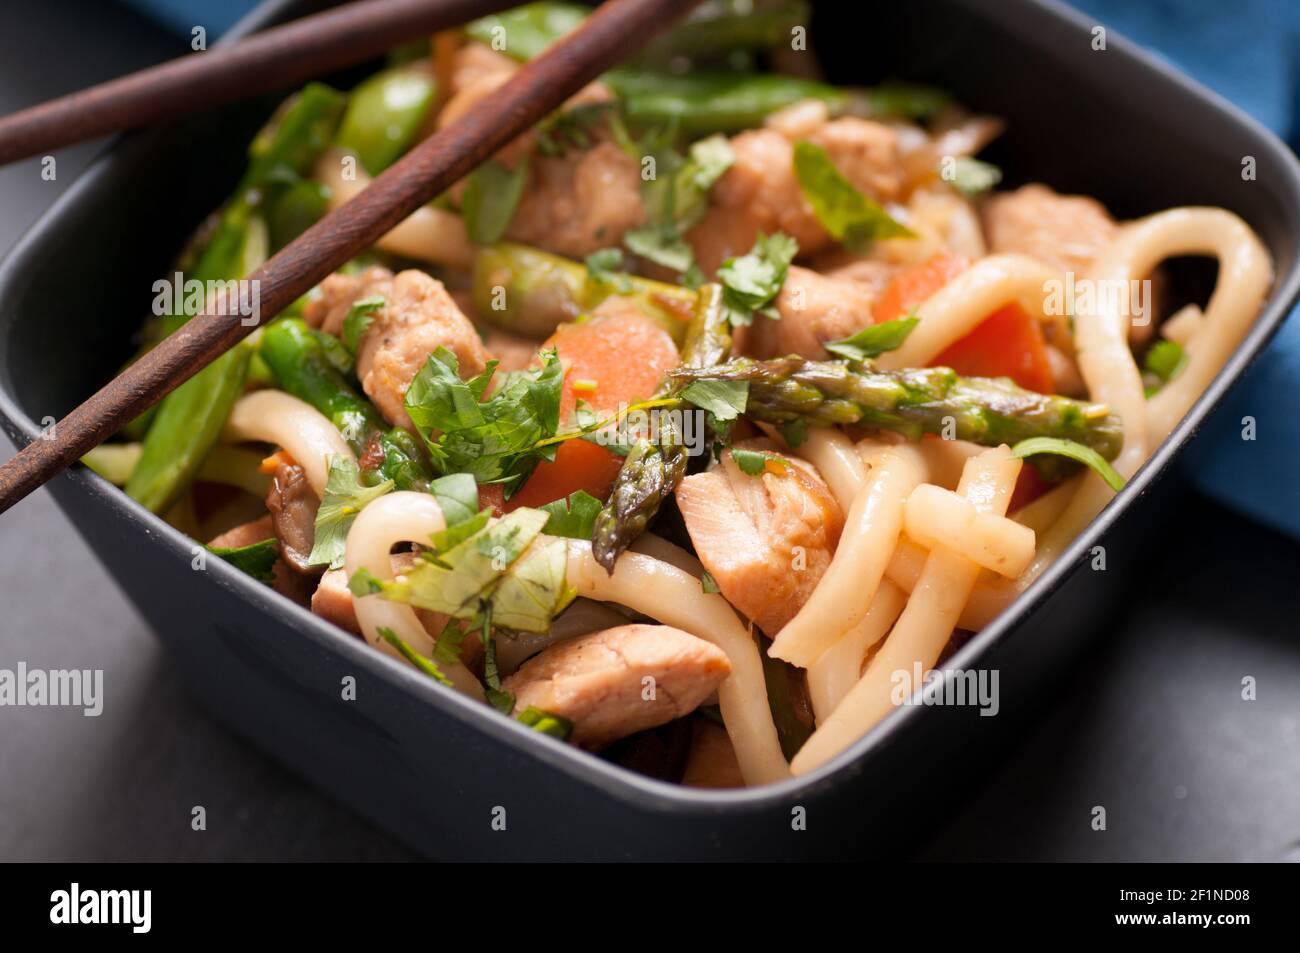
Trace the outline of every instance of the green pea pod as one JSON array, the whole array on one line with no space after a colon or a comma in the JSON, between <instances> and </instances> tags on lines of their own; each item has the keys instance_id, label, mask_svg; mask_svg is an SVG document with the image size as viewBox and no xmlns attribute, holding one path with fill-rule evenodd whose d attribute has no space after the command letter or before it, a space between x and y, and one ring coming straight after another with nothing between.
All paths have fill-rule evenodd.
<instances>
[{"instance_id":1,"label":"green pea pod","mask_svg":"<svg viewBox=\"0 0 1300 953\"><path fill-rule=\"evenodd\" d=\"M466 26L466 33L472 38L519 61L526 61L538 55L554 42L580 25L591 10L581 5L555 2L533 2L473 21Z\"/></svg>"},{"instance_id":2,"label":"green pea pod","mask_svg":"<svg viewBox=\"0 0 1300 953\"><path fill-rule=\"evenodd\" d=\"M789 41L791 27L809 24L810 5L802 0L782 0L760 5L750 0L709 0L695 9L685 21L649 45L636 61L640 65L664 68L680 57L696 60L720 58L738 52L756 52L770 49Z\"/></svg>"},{"instance_id":3,"label":"green pea pod","mask_svg":"<svg viewBox=\"0 0 1300 953\"><path fill-rule=\"evenodd\" d=\"M309 173L317 158L331 143L348 100L345 95L324 84L313 82L284 101L251 143L249 149L249 165L237 191L240 195L249 189L265 187L272 184L290 182Z\"/></svg>"},{"instance_id":4,"label":"green pea pod","mask_svg":"<svg viewBox=\"0 0 1300 953\"><path fill-rule=\"evenodd\" d=\"M690 139L718 132L734 132L760 125L770 113L803 100L819 98L838 110L846 100L845 92L825 84L784 75L698 71L690 74L676 75L632 69L619 69L606 74L602 79L621 98L628 123L641 128L671 126Z\"/></svg>"},{"instance_id":5,"label":"green pea pod","mask_svg":"<svg viewBox=\"0 0 1300 953\"><path fill-rule=\"evenodd\" d=\"M252 208L244 201L236 201L224 210L214 235L189 272L183 272L187 284L191 281L199 282L206 288L209 282L222 282L236 280L253 271L269 257L270 249L268 228L264 219L252 213ZM171 311L163 316L159 326L159 340L169 335L189 320L194 309L184 307L186 295L182 289L173 293L177 299Z\"/></svg>"},{"instance_id":6,"label":"green pea pod","mask_svg":"<svg viewBox=\"0 0 1300 953\"><path fill-rule=\"evenodd\" d=\"M269 202L267 212L270 246L274 251L278 251L325 215L329 204L329 189L311 179L303 179L287 186Z\"/></svg>"},{"instance_id":7,"label":"green pea pod","mask_svg":"<svg viewBox=\"0 0 1300 953\"><path fill-rule=\"evenodd\" d=\"M418 67L402 66L382 71L363 81L353 92L335 139L336 145L352 151L369 174L377 175L389 166L409 148L423 125L435 98L436 82L429 73Z\"/></svg>"},{"instance_id":8,"label":"green pea pod","mask_svg":"<svg viewBox=\"0 0 1300 953\"><path fill-rule=\"evenodd\" d=\"M611 284L590 278L586 265L523 245L502 243L480 251L476 259L472 287L476 313L502 328L527 337L547 337L561 324L587 313L617 291ZM679 345L695 310L696 293L688 288L629 275L630 292L625 298L665 328Z\"/></svg>"},{"instance_id":9,"label":"green pea pod","mask_svg":"<svg viewBox=\"0 0 1300 953\"><path fill-rule=\"evenodd\" d=\"M164 399L144 441L140 458L126 486L127 494L155 513L166 512L197 473L208 452L215 443L232 407L243 391L244 381L252 351L246 346L237 346L218 358Z\"/></svg>"},{"instance_id":10,"label":"green pea pod","mask_svg":"<svg viewBox=\"0 0 1300 953\"><path fill-rule=\"evenodd\" d=\"M346 379L329 360L319 339L301 320L289 318L273 322L262 333L259 352L280 388L311 405L331 420L363 461L362 478L370 485L392 478L399 489L426 490L432 477L418 445L410 434L398 428L389 429L376 408L350 386ZM378 457L378 464L364 465Z\"/></svg>"}]
</instances>

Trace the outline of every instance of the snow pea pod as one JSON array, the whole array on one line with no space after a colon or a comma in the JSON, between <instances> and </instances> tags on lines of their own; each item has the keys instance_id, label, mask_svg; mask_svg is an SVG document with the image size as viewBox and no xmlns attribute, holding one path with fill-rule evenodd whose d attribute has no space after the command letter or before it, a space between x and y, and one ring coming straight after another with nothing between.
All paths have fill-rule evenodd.
<instances>
[{"instance_id":1,"label":"snow pea pod","mask_svg":"<svg viewBox=\"0 0 1300 953\"><path fill-rule=\"evenodd\" d=\"M690 139L718 132L730 133L761 125L768 115L794 103L810 99L825 100L834 110L843 105L847 97L843 91L823 83L778 74L750 74L703 70L681 76L628 68L611 71L601 79L621 98L628 123L641 127L673 127Z\"/></svg>"},{"instance_id":2,"label":"snow pea pod","mask_svg":"<svg viewBox=\"0 0 1300 953\"><path fill-rule=\"evenodd\" d=\"M502 243L480 250L475 263L472 282L475 309L485 319L502 328L527 337L547 337L561 324L585 314L616 292L609 284L592 279L585 264L520 244ZM697 293L687 288L629 274L627 300L666 329L680 345L694 312Z\"/></svg>"},{"instance_id":3,"label":"snow pea pod","mask_svg":"<svg viewBox=\"0 0 1300 953\"><path fill-rule=\"evenodd\" d=\"M363 81L353 91L336 136L335 144L354 153L369 175L377 175L389 166L409 148L422 128L435 98L437 84L431 74L421 66L407 65L384 70Z\"/></svg>"}]
</instances>

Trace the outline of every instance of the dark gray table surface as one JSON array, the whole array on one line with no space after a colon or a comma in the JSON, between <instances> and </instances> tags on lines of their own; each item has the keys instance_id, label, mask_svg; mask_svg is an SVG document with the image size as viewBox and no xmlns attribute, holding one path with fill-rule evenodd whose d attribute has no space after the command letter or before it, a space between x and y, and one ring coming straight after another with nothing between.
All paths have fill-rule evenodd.
<instances>
[{"instance_id":1,"label":"dark gray table surface","mask_svg":"<svg viewBox=\"0 0 1300 953\"><path fill-rule=\"evenodd\" d=\"M1093 651L1060 686L1038 725L971 790L959 813L916 835L920 858L946 860L1298 860L1300 852L1300 546L1195 497L1173 525L1153 528L1165 541L1148 568L1149 581L1121 619L1103 623ZM413 854L224 730L180 691L164 653L43 490L0 518L0 667L103 668L107 704L99 719L56 708L0 708L0 860L408 860ZM0 113L184 51L182 44L110 2L86 0L19 5L5 0L0 38ZM0 170L0 250L6 249L94 155L95 146L59 152L57 181L43 182L35 159ZM1112 820L1106 833L1090 830L1089 808L1105 804ZM207 831L190 830L190 808L199 803L207 809ZM1241 700L1241 678L1257 678L1258 700ZM0 459L13 450L0 436Z\"/></svg>"}]
</instances>

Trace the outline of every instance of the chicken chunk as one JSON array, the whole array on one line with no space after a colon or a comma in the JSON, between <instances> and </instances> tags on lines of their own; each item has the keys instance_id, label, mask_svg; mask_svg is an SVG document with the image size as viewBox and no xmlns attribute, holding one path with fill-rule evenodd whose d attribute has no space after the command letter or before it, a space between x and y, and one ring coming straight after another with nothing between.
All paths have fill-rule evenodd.
<instances>
[{"instance_id":1,"label":"chicken chunk","mask_svg":"<svg viewBox=\"0 0 1300 953\"><path fill-rule=\"evenodd\" d=\"M471 86L483 77L503 73L510 75L518 68L516 62L504 54L496 51L486 44L475 42L468 42L458 48L453 60L452 75L452 92L457 93Z\"/></svg>"},{"instance_id":2,"label":"chicken chunk","mask_svg":"<svg viewBox=\"0 0 1300 953\"><path fill-rule=\"evenodd\" d=\"M712 189L709 210L687 237L703 270L711 275L725 259L748 252L759 233L782 231L797 239L802 255L811 255L832 245L832 239L815 217L800 188L793 169L793 142L779 130L771 128L745 131L730 140L735 161ZM886 126L864 119L844 118L829 122L809 131L806 123L798 127L808 140L823 147L842 174L858 188L880 202L895 198L902 183L895 133Z\"/></svg>"},{"instance_id":3,"label":"chicken chunk","mask_svg":"<svg viewBox=\"0 0 1300 953\"><path fill-rule=\"evenodd\" d=\"M851 117L845 117L828 122L807 136L808 141L825 149L829 157L841 173L861 191L880 202L890 201L898 197L902 186L902 169L896 132L886 125L869 120Z\"/></svg>"},{"instance_id":4,"label":"chicken chunk","mask_svg":"<svg viewBox=\"0 0 1300 953\"><path fill-rule=\"evenodd\" d=\"M377 309L359 344L357 354L357 375L365 392L391 424L411 429L412 425L402 403L411 381L437 347L446 347L457 355L461 374L466 378L483 371L488 357L479 334L448 293L443 284L422 271L412 269L395 274L377 265L356 274L335 273L323 280L317 296L303 309L305 322L337 337L354 302L366 297L381 296L386 303Z\"/></svg>"},{"instance_id":5,"label":"chicken chunk","mask_svg":"<svg viewBox=\"0 0 1300 953\"><path fill-rule=\"evenodd\" d=\"M676 492L677 502L697 554L727 600L769 635L778 632L803 606L828 567L843 524L843 514L820 475L807 463L784 455L785 464L774 462L754 477L743 473L729 451L720 462L706 471L684 478ZM765 439L738 443L744 449L771 451L775 446Z\"/></svg>"},{"instance_id":6,"label":"chicken chunk","mask_svg":"<svg viewBox=\"0 0 1300 953\"><path fill-rule=\"evenodd\" d=\"M782 231L795 238L804 254L812 253L830 244L830 237L815 219L811 208L803 198L793 171L793 146L789 139L772 129L758 129L744 132L732 138L733 164L712 188L709 207L701 221L688 232L687 240L694 249L697 261L707 275L712 275L724 260L747 253L760 232L767 234Z\"/></svg>"},{"instance_id":7,"label":"chicken chunk","mask_svg":"<svg viewBox=\"0 0 1300 953\"><path fill-rule=\"evenodd\" d=\"M519 67L518 63L480 43L468 43L457 52L452 70L452 94L438 115L437 128L443 128L461 117L480 101L491 96L512 77ZM533 127L513 140L495 154L494 159L511 168L534 151L538 138L538 128ZM612 102L615 97L609 88L598 82L593 82L584 87L567 100L562 109L566 110L601 102ZM453 187L452 196L458 200L463 186Z\"/></svg>"},{"instance_id":8,"label":"chicken chunk","mask_svg":"<svg viewBox=\"0 0 1300 953\"><path fill-rule=\"evenodd\" d=\"M678 629L661 625L629 624L582 636L544 650L503 681L502 689L515 695L517 712L532 706L573 722L572 743L588 749L599 749L627 735L663 724L688 714L705 701L731 672L727 655L714 645Z\"/></svg>"},{"instance_id":9,"label":"chicken chunk","mask_svg":"<svg viewBox=\"0 0 1300 953\"><path fill-rule=\"evenodd\" d=\"M274 534L279 542L282 559L297 572L314 574L320 570L310 564L309 558L314 542L314 527L320 501L308 482L303 468L297 464L281 462L276 468L266 499Z\"/></svg>"},{"instance_id":10,"label":"chicken chunk","mask_svg":"<svg viewBox=\"0 0 1300 953\"><path fill-rule=\"evenodd\" d=\"M529 180L506 233L508 238L574 258L581 258L601 248L618 245L626 232L645 223L646 217L640 194L641 181L640 168L636 160L611 141L602 141L587 150L571 150L559 156L535 155L531 161Z\"/></svg>"},{"instance_id":11,"label":"chicken chunk","mask_svg":"<svg viewBox=\"0 0 1300 953\"><path fill-rule=\"evenodd\" d=\"M1102 249L1111 242L1118 228L1102 204L1089 197L1061 195L1041 184L1030 184L1011 192L993 196L984 203L983 215L990 251L1023 253L1059 270L1081 275L1089 269Z\"/></svg>"},{"instance_id":12,"label":"chicken chunk","mask_svg":"<svg viewBox=\"0 0 1300 953\"><path fill-rule=\"evenodd\" d=\"M754 357L767 358L796 354L815 360L825 359L830 356L823 346L824 342L849 336L872 322L872 307L876 297L871 285L865 282L824 276L804 268L792 266L782 289L775 302L780 318L775 320L764 316L756 316L745 349Z\"/></svg>"},{"instance_id":13,"label":"chicken chunk","mask_svg":"<svg viewBox=\"0 0 1300 953\"><path fill-rule=\"evenodd\" d=\"M336 273L329 276L320 284L318 293L306 303L303 314L304 321L310 326L337 337L341 334L346 317L354 302L373 295L385 295L391 287L393 273L386 268L375 265L354 274Z\"/></svg>"},{"instance_id":14,"label":"chicken chunk","mask_svg":"<svg viewBox=\"0 0 1300 953\"><path fill-rule=\"evenodd\" d=\"M384 290L385 304L376 311L359 344L357 352L357 375L363 389L390 423L410 429L412 425L403 405L406 390L431 353L444 346L457 355L461 375L467 378L480 373L485 367L487 356L480 338L472 323L461 313L441 282L420 271L412 269L398 273Z\"/></svg>"}]
</instances>

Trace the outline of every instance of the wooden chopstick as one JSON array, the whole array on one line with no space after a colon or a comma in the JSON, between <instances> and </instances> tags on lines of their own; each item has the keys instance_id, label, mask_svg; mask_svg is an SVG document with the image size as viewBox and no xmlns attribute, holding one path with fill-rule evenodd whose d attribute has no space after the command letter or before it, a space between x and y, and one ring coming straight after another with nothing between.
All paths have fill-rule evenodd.
<instances>
[{"instance_id":1,"label":"wooden chopstick","mask_svg":"<svg viewBox=\"0 0 1300 953\"><path fill-rule=\"evenodd\" d=\"M238 42L195 53L0 118L0 164L108 134L200 111L222 103L284 87L375 57L402 43L517 4L519 0L362 0L263 31Z\"/></svg>"},{"instance_id":2,"label":"wooden chopstick","mask_svg":"<svg viewBox=\"0 0 1300 953\"><path fill-rule=\"evenodd\" d=\"M583 25L519 70L507 83L375 178L362 194L321 219L245 279L259 283L261 318L271 318L430 199L440 194L503 146L554 110L569 96L684 15L700 0L610 0L591 15ZM253 331L238 314L221 315L206 308L0 467L0 513L73 463Z\"/></svg>"}]
</instances>

